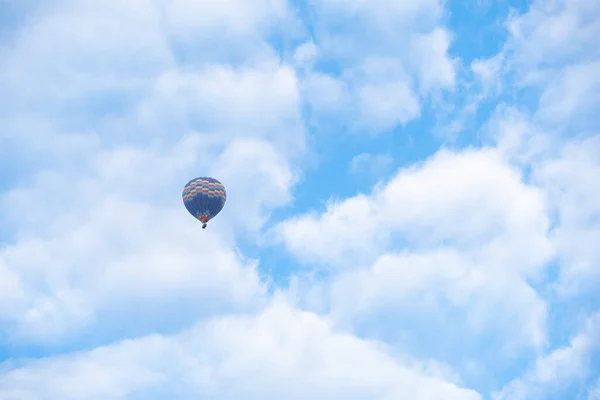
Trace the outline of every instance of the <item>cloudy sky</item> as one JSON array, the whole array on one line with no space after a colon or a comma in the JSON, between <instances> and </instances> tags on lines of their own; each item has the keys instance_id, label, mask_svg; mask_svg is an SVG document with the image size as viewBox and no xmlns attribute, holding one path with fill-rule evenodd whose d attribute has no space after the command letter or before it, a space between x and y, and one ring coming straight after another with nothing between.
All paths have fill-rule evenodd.
<instances>
[{"instance_id":1,"label":"cloudy sky","mask_svg":"<svg viewBox=\"0 0 600 400\"><path fill-rule=\"evenodd\" d=\"M231 399L600 400L600 110L600 2L587 0L369 0L0 0L0 400ZM184 209L180 193L189 179L209 175L221 180L229 191L226 207L204 230Z\"/></svg>"}]
</instances>

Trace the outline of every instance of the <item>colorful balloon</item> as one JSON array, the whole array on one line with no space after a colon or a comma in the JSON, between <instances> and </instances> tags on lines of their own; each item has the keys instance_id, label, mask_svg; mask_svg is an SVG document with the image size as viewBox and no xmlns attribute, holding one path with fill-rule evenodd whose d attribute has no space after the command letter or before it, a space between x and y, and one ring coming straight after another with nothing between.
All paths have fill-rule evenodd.
<instances>
[{"instance_id":1,"label":"colorful balloon","mask_svg":"<svg viewBox=\"0 0 600 400\"><path fill-rule=\"evenodd\" d=\"M226 191L222 183L215 179L210 177L198 177L188 182L183 189L182 198L186 209L196 218L203 223L202 228L205 229L208 221L212 219L223 209L226 199Z\"/></svg>"}]
</instances>

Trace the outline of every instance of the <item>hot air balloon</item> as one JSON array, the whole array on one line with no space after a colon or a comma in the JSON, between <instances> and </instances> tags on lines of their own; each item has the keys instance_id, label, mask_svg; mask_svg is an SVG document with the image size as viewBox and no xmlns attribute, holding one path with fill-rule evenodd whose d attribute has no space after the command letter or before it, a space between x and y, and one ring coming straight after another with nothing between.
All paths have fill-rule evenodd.
<instances>
[{"instance_id":1,"label":"hot air balloon","mask_svg":"<svg viewBox=\"0 0 600 400\"><path fill-rule=\"evenodd\" d=\"M226 191L222 183L215 179L210 177L198 177L188 182L185 186L183 190L182 196L185 207L193 216L203 223L202 228L205 229L208 221L212 219L223 209L226 199Z\"/></svg>"}]
</instances>

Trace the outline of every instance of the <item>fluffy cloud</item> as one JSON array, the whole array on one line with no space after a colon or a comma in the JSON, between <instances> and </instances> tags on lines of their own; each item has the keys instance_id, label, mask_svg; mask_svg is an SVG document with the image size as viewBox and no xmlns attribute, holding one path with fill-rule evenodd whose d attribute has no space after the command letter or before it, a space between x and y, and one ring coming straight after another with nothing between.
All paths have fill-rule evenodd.
<instances>
[{"instance_id":1,"label":"fluffy cloud","mask_svg":"<svg viewBox=\"0 0 600 400\"><path fill-rule=\"evenodd\" d=\"M392 240L392 233L402 234L401 240L417 246L431 247L441 244L450 244L465 248L478 248L487 243L491 248L501 240L508 241L519 250L521 245L539 247L542 261L547 255L545 233L548 226L543 199L535 189L528 187L521 182L518 171L503 162L501 156L492 149L479 151L469 150L462 153L440 152L422 166L401 170L388 184L377 188L371 196L362 195L337 203L332 203L322 216L308 215L295 218L281 224L275 229L280 233L287 248L298 256L312 262L344 264L365 253L379 254ZM534 264L540 261L534 258Z\"/></svg>"},{"instance_id":2,"label":"fluffy cloud","mask_svg":"<svg viewBox=\"0 0 600 400\"><path fill-rule=\"evenodd\" d=\"M307 70L303 86L306 99L319 125L329 126L332 122L351 130L375 133L388 130L413 120L420 115L422 98L440 89L453 90L455 83L455 64L448 54L451 37L447 30L439 26L442 12L442 3L436 0L397 4L390 1L365 2L361 1L345 2L327 0L315 2L316 17L313 22L314 41L312 54L314 69Z\"/></svg>"},{"instance_id":3,"label":"fluffy cloud","mask_svg":"<svg viewBox=\"0 0 600 400\"><path fill-rule=\"evenodd\" d=\"M329 314L341 326L394 343L399 348L426 356L437 356L469 373L466 359L475 359L485 371L498 371L514 362L518 354L532 354L546 345L547 307L545 301L530 284L530 280L537 281L554 254L548 231L550 227L546 203L541 191L524 183L518 171L493 148L459 152L441 151L421 165L402 170L385 185L381 185L370 195L360 195L331 205L321 214L310 214L287 220L274 229L283 245L309 268L330 270L330 278L317 283L311 280L299 279L292 285L290 295L303 306Z\"/></svg>"},{"instance_id":4,"label":"fluffy cloud","mask_svg":"<svg viewBox=\"0 0 600 400\"><path fill-rule=\"evenodd\" d=\"M223 143L238 137L259 137L270 140L279 150L289 156L300 154L305 150L304 136L305 132L299 109L299 89L295 71L289 66L281 64L272 54L262 59L260 63L234 68L227 65L209 64L189 72L182 70L166 70L155 82L152 95L142 101L138 109L139 117L145 127L161 136L169 137L169 126L175 126L179 128L212 133L214 139L206 144L213 145L215 141Z\"/></svg>"},{"instance_id":5,"label":"fluffy cloud","mask_svg":"<svg viewBox=\"0 0 600 400\"><path fill-rule=\"evenodd\" d=\"M569 66L557 75L545 88L540 98L540 108L536 115L545 124L557 130L557 128L588 131L592 129L598 130L600 127L594 114L597 105L600 101L600 56L597 61Z\"/></svg>"},{"instance_id":6,"label":"fluffy cloud","mask_svg":"<svg viewBox=\"0 0 600 400\"><path fill-rule=\"evenodd\" d=\"M117 7L94 1L61 4L51 11L36 8L35 19L18 32L7 47L6 59L0 70L0 88L14 96L4 99L5 106L0 116L7 127L1 136L45 144L57 133L81 133L92 130L101 131L102 142L125 141L146 141L152 136L177 137L186 130L191 129L220 133L261 135L288 131L291 145L301 147L303 134L295 107L299 101L294 70L278 62L275 52L262 37L269 30L262 26L269 21L276 22L281 14L288 13L285 2L255 2L251 13L243 12L233 15L226 10L249 6L247 2L180 2L171 3L131 0ZM195 29L207 29L213 24L218 25L210 29L227 31L231 36L220 36L222 43L217 47L212 38L205 44L211 48L203 51L195 38L211 38L201 32L173 33L167 28L172 25L182 27L174 9L189 9L186 3L204 15L209 9L223 18L195 20ZM194 41L194 54L204 55L200 60L188 59L186 47L178 44L181 37ZM229 55L240 55L239 63L229 63L221 58L217 50L226 46ZM232 27L240 22L240 18L246 21L247 31L236 34ZM251 49L231 47L231 43L242 39ZM73 39L72 30L78 30L78 36Z\"/></svg>"},{"instance_id":7,"label":"fluffy cloud","mask_svg":"<svg viewBox=\"0 0 600 400\"><path fill-rule=\"evenodd\" d=\"M586 322L581 332L571 339L569 345L555 350L548 354L537 359L531 370L526 373L524 377L516 379L508 384L502 391L493 396L493 400L506 400L545 399L550 394L564 394L566 389L573 385L583 386L590 373L594 373L590 368L590 357L597 354L600 347L600 314L594 314ZM590 392L590 399L595 395Z\"/></svg>"},{"instance_id":8,"label":"fluffy cloud","mask_svg":"<svg viewBox=\"0 0 600 400\"><path fill-rule=\"evenodd\" d=\"M561 274L559 278L560 290L563 294L592 293L600 281L600 250L596 244L600 239L600 194L595 187L600 177L600 138L596 137L567 142L557 157L550 158L536 169L536 178L543 183L557 220L553 235L553 240L561 259Z\"/></svg>"},{"instance_id":9,"label":"fluffy cloud","mask_svg":"<svg viewBox=\"0 0 600 400\"><path fill-rule=\"evenodd\" d=\"M538 0L531 3L525 13L510 12L506 25L508 36L501 52L489 58L475 60L471 66L479 92L470 96L475 99L470 107L477 108L484 99L500 98L527 112L546 136L554 138L557 147L565 137L582 134L595 134L600 127L594 111L599 100L597 94L600 54L594 45L594 39L600 32L600 10L597 5L584 1L566 1Z\"/></svg>"},{"instance_id":10,"label":"fluffy cloud","mask_svg":"<svg viewBox=\"0 0 600 400\"><path fill-rule=\"evenodd\" d=\"M593 244L597 241L597 220L599 200L593 182L600 180L600 172L596 161L599 155L597 136L600 128L595 110L600 100L597 89L600 75L600 55L592 44L594 35L600 31L600 7L583 1L560 2L540 0L533 3L527 13L511 16L507 24L510 36L501 54L481 63L487 67L480 70L508 71L509 75L494 74L482 72L481 77L488 85L501 84L503 79L513 80L522 88L533 89L540 94L532 115L509 107L498 108L490 124L498 145L510 159L531 172L532 179L543 189L554 225L551 237L560 261L559 291L564 294L588 293L597 280L600 260Z\"/></svg>"},{"instance_id":11,"label":"fluffy cloud","mask_svg":"<svg viewBox=\"0 0 600 400\"><path fill-rule=\"evenodd\" d=\"M204 323L176 335L153 335L87 351L19 364L1 374L0 398L43 399L63 398L74 399L134 398L141 396L148 399L169 397L176 399L199 395L215 399L225 399L242 397L253 399L305 398L394 399L400 395L418 399L437 399L476 400L481 398L478 394L445 381L438 373L415 366L404 365L388 355L380 344L359 339L345 333L332 330L330 323L314 314L295 310L277 300L257 316L244 316L220 318Z\"/></svg>"},{"instance_id":12,"label":"fluffy cloud","mask_svg":"<svg viewBox=\"0 0 600 400\"><path fill-rule=\"evenodd\" d=\"M291 201L290 189L296 181L296 177L290 168L288 161L276 147L268 141L252 139L236 139L223 151L210 169L212 176L219 176L228 186L228 210L224 213L224 217L232 226L242 228L250 228L252 233L256 233L268 220L270 210L286 204Z\"/></svg>"},{"instance_id":13,"label":"fluffy cloud","mask_svg":"<svg viewBox=\"0 0 600 400\"><path fill-rule=\"evenodd\" d=\"M502 52L488 59L475 61L471 67L478 82L463 113L471 115L483 100L500 95L528 99L540 97L538 103L523 101L521 111L505 104L496 109L486 129L494 138L490 148L457 152L441 151L425 163L402 170L386 184L376 187L372 193L330 203L324 212L295 217L279 225L275 231L285 248L310 268L334 271L328 282L316 285L298 280L291 290L305 306L331 313L333 319L366 335L382 337L398 346L425 354L440 341L439 334L429 339L427 331L446 332L444 339L452 340L456 353L438 348L436 354L444 354L458 364L475 353L479 370L501 372L507 355L526 354L526 348L541 350L549 343L546 317L549 305L544 293L567 294L573 299L588 295L595 285L599 261L595 252L597 201L593 182L600 176L597 170L597 119L591 111L596 105L596 52L588 50L600 16L596 7L583 2L537 2L524 14L513 13L508 20L509 38ZM548 286L547 266L558 260L559 277L556 285ZM491 345L504 351L486 355L485 348ZM525 97L511 88L532 89ZM473 382L484 378L485 373L471 375ZM581 139L564 139L581 131ZM464 372L474 371L467 361ZM461 344L450 338L461 337Z\"/></svg>"},{"instance_id":14,"label":"fluffy cloud","mask_svg":"<svg viewBox=\"0 0 600 400\"><path fill-rule=\"evenodd\" d=\"M510 36L506 49L511 54L512 64L519 69L523 82L537 82L551 76L552 71L574 63L586 62L592 59L597 59L600 54L594 45L595 39L600 32L600 8L597 3L588 2L584 0L566 1L540 0L534 2L526 13L512 15L507 24Z\"/></svg>"}]
</instances>

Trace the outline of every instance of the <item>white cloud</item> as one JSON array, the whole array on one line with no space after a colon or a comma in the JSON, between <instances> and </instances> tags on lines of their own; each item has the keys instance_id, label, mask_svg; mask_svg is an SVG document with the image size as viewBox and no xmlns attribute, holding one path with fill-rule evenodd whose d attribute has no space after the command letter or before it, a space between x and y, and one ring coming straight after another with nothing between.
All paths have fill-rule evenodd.
<instances>
[{"instance_id":1,"label":"white cloud","mask_svg":"<svg viewBox=\"0 0 600 400\"><path fill-rule=\"evenodd\" d=\"M507 49L514 57L511 63L519 69L524 82L543 82L555 68L596 58L600 55L596 45L596 39L600 33L600 8L597 3L584 0L566 1L544 0L538 0L532 3L528 12L520 15L515 15L508 21L507 26L511 36L507 45Z\"/></svg>"},{"instance_id":2,"label":"white cloud","mask_svg":"<svg viewBox=\"0 0 600 400\"><path fill-rule=\"evenodd\" d=\"M62 4L57 9L39 11L34 21L19 31L10 45L10 51L0 67L0 86L3 92L15 94L4 101L0 119L7 128L0 137L4 139L51 142L54 135L95 130L100 134L102 142L145 142L155 136L176 137L190 129L229 135L266 135L283 143L281 132L287 131L287 147L303 149L303 129L297 107L299 101L295 73L290 66L282 65L274 51L260 35L269 31L263 25L282 23L276 21L291 13L286 2L246 1L214 2L210 1L166 3L141 0L130 0L116 7L97 1ZM222 18L212 19L194 19L192 27L198 31L172 33L169 28L183 27L181 21L171 15L172 8L183 7L185 3L195 7L196 13L209 10ZM213 29L211 23L218 32L228 32L229 36L219 35L220 42L215 44L215 36L206 34L202 29ZM234 35L233 25L238 26L240 17L254 34L245 31ZM201 55L200 59L193 59L189 50L178 41L190 40L194 55ZM23 146L13 144L13 148L23 154ZM239 13L227 12L231 6Z\"/></svg>"},{"instance_id":3,"label":"white cloud","mask_svg":"<svg viewBox=\"0 0 600 400\"><path fill-rule=\"evenodd\" d=\"M413 37L411 53L415 56L411 59L416 61L412 68L419 70L421 86L424 92L438 88L453 89L456 82L456 71L455 61L449 58L448 51L451 39L449 32L439 27L438 27L426 35L417 35Z\"/></svg>"},{"instance_id":4,"label":"white cloud","mask_svg":"<svg viewBox=\"0 0 600 400\"><path fill-rule=\"evenodd\" d=\"M325 73L311 72L305 78L302 82L302 87L303 97L307 102L312 110L318 115L331 115L331 118L341 123L344 119L341 115L345 115L352 108L352 97L350 89L346 83Z\"/></svg>"},{"instance_id":5,"label":"white cloud","mask_svg":"<svg viewBox=\"0 0 600 400\"><path fill-rule=\"evenodd\" d=\"M483 132L502 154L504 158L521 167L529 165L543 159L551 153L556 143L556 136L555 132L545 130L537 123L533 119L531 115L514 107L502 105L497 107L492 115L487 122Z\"/></svg>"},{"instance_id":6,"label":"white cloud","mask_svg":"<svg viewBox=\"0 0 600 400\"><path fill-rule=\"evenodd\" d=\"M166 38L159 33L159 15L155 7L141 5L150 2L132 0L116 7L100 2L88 1L65 4L57 4L57 8L50 11L43 8L36 13L32 11L34 18L16 34L0 69L0 85L14 96L7 103L8 111L47 116L62 112L66 121L79 121L102 110L103 100L118 100L111 96L119 93L125 98L138 95L144 84L163 68L172 65L173 60ZM76 110L79 115L68 115ZM121 106L130 105L126 100Z\"/></svg>"},{"instance_id":7,"label":"white cloud","mask_svg":"<svg viewBox=\"0 0 600 400\"><path fill-rule=\"evenodd\" d=\"M276 147L266 141L254 139L238 139L232 141L211 167L211 176L218 176L222 182L226 182L228 188L228 210L223 215L234 228L250 228L254 234L265 224L268 218L268 210L287 204L292 199L290 191L296 181L296 177L290 169L289 163ZM235 229L239 233L241 229Z\"/></svg>"},{"instance_id":8,"label":"white cloud","mask_svg":"<svg viewBox=\"0 0 600 400\"><path fill-rule=\"evenodd\" d=\"M5 365L1 377L0 398L42 399L79 399L132 398L136 397L185 399L195 396L223 399L235 398L264 399L291 398L395 399L400 395L418 399L435 399L476 400L481 398L478 394L446 382L435 369L404 365L386 354L379 344L358 339L350 335L333 330L330 323L314 314L295 310L280 301L276 301L257 316L224 317L207 322L176 335L169 336L153 335L69 355Z\"/></svg>"},{"instance_id":9,"label":"white cloud","mask_svg":"<svg viewBox=\"0 0 600 400\"><path fill-rule=\"evenodd\" d=\"M596 352L600 346L600 314L593 314L587 321L581 332L571 339L569 345L555 350L548 354L537 359L529 371L521 378L515 379L504 387L500 392L493 395L493 400L527 400L544 399L550 393L556 394L561 393L571 385L575 383L584 383L590 372L589 360L591 352Z\"/></svg>"},{"instance_id":10,"label":"white cloud","mask_svg":"<svg viewBox=\"0 0 600 400\"><path fill-rule=\"evenodd\" d=\"M531 106L539 108L533 113L537 122L543 124L549 131L579 132L598 127L593 111L598 100L597 89L599 72L600 51L597 50L596 39L600 33L600 7L595 3L582 0L567 1L561 0L536 0L530 4L527 11L521 14L512 11L506 23L508 38L501 52L487 59L478 59L471 65L477 79L483 86L482 97L499 94L498 89L503 88L506 94L511 93L518 96L521 104L527 105L532 98L540 103ZM532 96L522 96L523 92L515 92L522 89L533 89Z\"/></svg>"},{"instance_id":11,"label":"white cloud","mask_svg":"<svg viewBox=\"0 0 600 400\"><path fill-rule=\"evenodd\" d=\"M500 93L502 87L500 78L503 71L504 54L502 52L491 58L485 59L476 59L471 64L471 69L476 76L477 80L481 82L484 95L496 95Z\"/></svg>"},{"instance_id":12,"label":"white cloud","mask_svg":"<svg viewBox=\"0 0 600 400\"><path fill-rule=\"evenodd\" d=\"M274 144L288 156L302 154L305 150L305 132L299 108L300 98L297 78L294 70L289 66L281 64L271 55L257 64L246 65L236 68L224 65L207 65L190 72L183 69L166 71L157 80L151 95L142 102L139 108L139 118L148 130L169 138L169 127L175 126L181 129L190 129L215 134L214 140L221 143L236 137L264 137Z\"/></svg>"},{"instance_id":13,"label":"white cloud","mask_svg":"<svg viewBox=\"0 0 600 400\"><path fill-rule=\"evenodd\" d=\"M592 293L600 282L600 250L597 245L600 241L600 193L597 188L597 184L600 180L600 137L596 136L586 139L576 140L565 143L558 156L546 159L535 167L535 177L544 187L557 219L552 238L561 259L561 273L559 279L560 290L563 294Z\"/></svg>"},{"instance_id":14,"label":"white cloud","mask_svg":"<svg viewBox=\"0 0 600 400\"><path fill-rule=\"evenodd\" d=\"M391 57L372 57L366 56L364 60L359 61L355 66L344 71L344 77L335 77L325 73L317 72L312 72L308 74L305 81L304 90L308 102L317 116L328 116L330 112L335 119L337 114L341 114L338 118L343 122L351 114L350 122L345 122L352 131L360 131L375 133L392 128L398 124L404 124L418 116L420 112L419 99L413 90L411 81L400 61Z\"/></svg>"},{"instance_id":15,"label":"white cloud","mask_svg":"<svg viewBox=\"0 0 600 400\"><path fill-rule=\"evenodd\" d=\"M206 40L217 33L219 40L226 40L232 37L244 38L261 41L266 33L270 30L287 24L287 28L292 28L289 24L296 23L295 17L289 3L285 0L255 0L251 1L237 0L177 0L173 1L159 1L160 5L165 11L171 28L175 33L190 38L194 37Z\"/></svg>"},{"instance_id":16,"label":"white cloud","mask_svg":"<svg viewBox=\"0 0 600 400\"><path fill-rule=\"evenodd\" d=\"M574 130L581 130L600 129L596 114L597 106L600 102L600 57L597 62L583 63L567 67L546 86L539 100L539 109L535 116L554 129L568 127Z\"/></svg>"},{"instance_id":17,"label":"white cloud","mask_svg":"<svg viewBox=\"0 0 600 400\"><path fill-rule=\"evenodd\" d=\"M383 326L395 326L393 338L413 341L413 349L429 340L419 333L434 326L447 331L447 341L458 337L470 339L452 347L464 351L479 351L479 340L498 343L505 357L510 358L520 349L542 348L546 343L546 306L544 300L529 286L528 279L536 279L554 254L547 234L549 227L546 204L540 191L523 183L518 173L493 148L456 153L441 151L424 164L401 171L385 185L381 185L369 196L359 195L337 203L331 203L323 214L314 213L290 219L275 228L284 246L294 255L309 265L341 271L319 289L314 287L299 290L300 302L320 310L329 310L337 322L359 328L365 324L375 331L391 332ZM462 322L455 328L446 318Z\"/></svg>"},{"instance_id":18,"label":"white cloud","mask_svg":"<svg viewBox=\"0 0 600 400\"><path fill-rule=\"evenodd\" d=\"M318 56L319 50L314 41L310 40L301 44L295 49L293 57L295 63L298 67L305 68L312 68L315 61Z\"/></svg>"},{"instance_id":19,"label":"white cloud","mask_svg":"<svg viewBox=\"0 0 600 400\"><path fill-rule=\"evenodd\" d=\"M366 83L359 88L357 93L358 101L358 109L361 116L357 129L377 129L384 130L400 124L405 124L409 121L417 117L420 111L418 101L406 83L401 81L395 82L388 82L384 84L372 84Z\"/></svg>"},{"instance_id":20,"label":"white cloud","mask_svg":"<svg viewBox=\"0 0 600 400\"><path fill-rule=\"evenodd\" d=\"M499 364L513 357L515 351L542 347L545 342L545 329L546 307L544 302L522 278L478 259L477 255L464 254L453 249L442 248L426 252L400 252L383 255L369 268L340 274L331 283L329 298L331 314L338 323L371 332L379 332L404 349L418 349L419 353L428 354L441 343L452 343L453 349L443 352L453 359L471 356L486 364L492 362ZM489 360L482 343L498 345L495 361ZM436 335L435 340L427 333L431 331L444 332L443 337ZM454 341L459 337L467 341L458 344Z\"/></svg>"},{"instance_id":21,"label":"white cloud","mask_svg":"<svg viewBox=\"0 0 600 400\"><path fill-rule=\"evenodd\" d=\"M543 199L536 190L523 184L517 171L504 163L500 155L491 149L479 151L471 150L456 154L448 151L441 151L423 165L400 171L387 185L376 188L371 196L358 196L330 206L322 216L310 215L296 218L283 223L277 228L289 250L307 261L344 263L359 253L370 252L377 254L389 241L391 232L401 233L412 245L435 246L441 243L451 244L464 248L478 247L486 243L493 247L494 240L503 237L519 249L523 239L541 250L543 260L547 254L545 235L548 226ZM535 264L540 260L536 258L531 260Z\"/></svg>"},{"instance_id":22,"label":"white cloud","mask_svg":"<svg viewBox=\"0 0 600 400\"><path fill-rule=\"evenodd\" d=\"M597 250L600 228L597 221L600 210L600 200L595 184L600 178L600 167L597 161L600 154L597 119L592 111L594 105L600 102L593 90L595 67L591 64L580 64L566 68L542 92L539 107L535 115L529 116L512 108L499 108L489 124L490 131L501 151L514 163L530 170L532 181L543 190L553 225L550 237L559 262L560 271L556 288L560 294L570 296L587 293L598 284L600 256Z\"/></svg>"},{"instance_id":23,"label":"white cloud","mask_svg":"<svg viewBox=\"0 0 600 400\"><path fill-rule=\"evenodd\" d=\"M560 273L557 289L563 294L589 293L589 289L595 285L600 258L594 244L598 241L598 227L596 222L599 202L594 182L600 180L600 171L596 162L599 152L597 136L600 128L595 110L600 102L597 91L600 74L600 55L594 41L600 32L600 6L584 1L561 1L539 0L532 3L528 11L519 15L513 13L507 24L510 36L502 52L480 65L479 71L484 85L525 86L534 89L539 95L538 103L530 116L523 105L520 111L504 106L499 107L488 125L499 148L514 163L530 170L533 181L543 190L553 219L552 242L560 262ZM497 69L509 75L497 75L495 83L489 79Z\"/></svg>"},{"instance_id":24,"label":"white cloud","mask_svg":"<svg viewBox=\"0 0 600 400\"><path fill-rule=\"evenodd\" d=\"M375 133L392 129L418 117L421 111L421 98L441 89L453 90L455 82L455 65L448 55L450 34L440 26L442 4L438 0L396 3L391 1L366 2L362 1L342 2L335 0L315 1L314 41L318 49L317 61L326 66L307 73L305 89L308 104L312 107L316 120L316 126L332 124L332 117L341 119L333 122L352 131ZM324 94L327 99L325 107L320 97Z\"/></svg>"}]
</instances>

